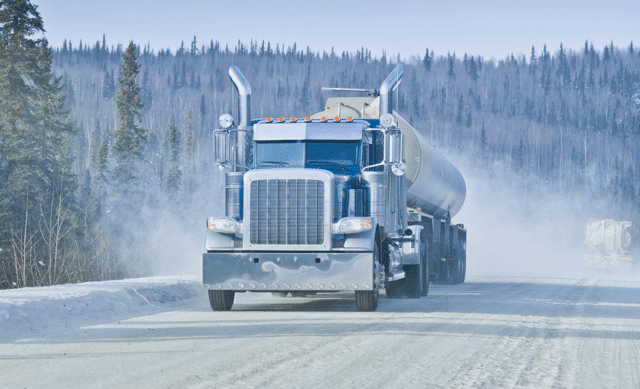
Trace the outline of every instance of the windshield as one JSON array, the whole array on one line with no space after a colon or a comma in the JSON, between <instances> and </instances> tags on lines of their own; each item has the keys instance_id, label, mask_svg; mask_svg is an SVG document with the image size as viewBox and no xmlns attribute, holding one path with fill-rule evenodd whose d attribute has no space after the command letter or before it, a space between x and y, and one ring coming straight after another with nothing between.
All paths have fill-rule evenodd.
<instances>
[{"instance_id":1,"label":"windshield","mask_svg":"<svg viewBox=\"0 0 640 389\"><path fill-rule=\"evenodd\" d=\"M300 141L290 141L286 142L257 142L256 147L256 163L258 167L261 167L277 165L298 166L303 166L304 158L304 144Z\"/></svg>"},{"instance_id":2,"label":"windshield","mask_svg":"<svg viewBox=\"0 0 640 389\"><path fill-rule=\"evenodd\" d=\"M256 142L256 168L264 168L277 166L294 167L308 167L328 170L340 174L351 173L355 174L359 172L360 156L360 141L278 141L276 142Z\"/></svg>"}]
</instances>

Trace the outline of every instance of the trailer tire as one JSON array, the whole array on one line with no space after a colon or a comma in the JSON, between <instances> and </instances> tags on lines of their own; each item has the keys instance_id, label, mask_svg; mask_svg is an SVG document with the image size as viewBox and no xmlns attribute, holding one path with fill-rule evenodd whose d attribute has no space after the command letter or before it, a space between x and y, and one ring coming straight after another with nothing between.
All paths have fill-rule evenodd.
<instances>
[{"instance_id":1,"label":"trailer tire","mask_svg":"<svg viewBox=\"0 0 640 389\"><path fill-rule=\"evenodd\" d=\"M209 299L211 307L215 311L228 311L232 308L235 296L235 292L231 290L209 290Z\"/></svg>"},{"instance_id":2,"label":"trailer tire","mask_svg":"<svg viewBox=\"0 0 640 389\"><path fill-rule=\"evenodd\" d=\"M355 293L356 306L359 311L374 311L378 308L380 284L378 277L380 266L379 244L377 238L373 252L373 290L357 290Z\"/></svg>"},{"instance_id":3,"label":"trailer tire","mask_svg":"<svg viewBox=\"0 0 640 389\"><path fill-rule=\"evenodd\" d=\"M453 251L453 255L452 259L449 264L450 266L449 278L447 283L451 285L456 285L461 283L462 273L462 267L459 249L455 248Z\"/></svg>"},{"instance_id":4,"label":"trailer tire","mask_svg":"<svg viewBox=\"0 0 640 389\"><path fill-rule=\"evenodd\" d=\"M428 241L424 240L423 244L425 247L424 255L422 258L422 270L423 286L421 296L427 296L429 289L429 254L429 250Z\"/></svg>"},{"instance_id":5,"label":"trailer tire","mask_svg":"<svg viewBox=\"0 0 640 389\"><path fill-rule=\"evenodd\" d=\"M461 256L462 266L462 271L460 281L460 283L464 283L466 278L466 251L465 249L461 249L462 257Z\"/></svg>"}]
</instances>

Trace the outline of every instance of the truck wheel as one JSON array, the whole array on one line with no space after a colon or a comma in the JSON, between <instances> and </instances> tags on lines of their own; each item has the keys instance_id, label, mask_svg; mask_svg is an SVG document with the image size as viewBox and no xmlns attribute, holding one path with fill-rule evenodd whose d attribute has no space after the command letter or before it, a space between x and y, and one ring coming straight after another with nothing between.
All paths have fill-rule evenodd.
<instances>
[{"instance_id":1,"label":"truck wheel","mask_svg":"<svg viewBox=\"0 0 640 389\"><path fill-rule=\"evenodd\" d=\"M422 297L427 295L429 282L428 277L428 259L427 255L428 251L427 245L423 244L421 250L420 256L421 260L421 265L404 266L405 274L405 278L397 281L388 282L386 286L386 295L390 298L397 298L404 297L413 299Z\"/></svg>"},{"instance_id":2,"label":"truck wheel","mask_svg":"<svg viewBox=\"0 0 640 389\"><path fill-rule=\"evenodd\" d=\"M427 241L423 241L423 246L425 246L424 256L422 258L422 275L423 281L422 296L427 296L429 288L429 250Z\"/></svg>"},{"instance_id":3,"label":"truck wheel","mask_svg":"<svg viewBox=\"0 0 640 389\"><path fill-rule=\"evenodd\" d=\"M446 284L451 285L455 285L459 283L460 270L461 268L460 264L460 260L457 248L453 250L453 251L451 260L447 261L446 265L448 269L446 280Z\"/></svg>"},{"instance_id":4,"label":"truck wheel","mask_svg":"<svg viewBox=\"0 0 640 389\"><path fill-rule=\"evenodd\" d=\"M466 253L463 249L462 252L462 256L461 260L462 266L462 270L461 274L460 283L464 283L466 278Z\"/></svg>"},{"instance_id":5,"label":"truck wheel","mask_svg":"<svg viewBox=\"0 0 640 389\"><path fill-rule=\"evenodd\" d=\"M380 283L379 278L380 265L379 258L379 244L376 242L373 253L373 290L366 290L362 291L358 290L355 293L356 306L359 311L375 311L378 307Z\"/></svg>"},{"instance_id":6,"label":"truck wheel","mask_svg":"<svg viewBox=\"0 0 640 389\"><path fill-rule=\"evenodd\" d=\"M392 281L386 282L385 287L386 296L389 298L399 298L401 297L400 288L400 282L403 280L398 280L400 281Z\"/></svg>"},{"instance_id":7,"label":"truck wheel","mask_svg":"<svg viewBox=\"0 0 640 389\"><path fill-rule=\"evenodd\" d=\"M230 290L209 290L209 297L211 308L215 311L228 311L232 308L234 300L235 292Z\"/></svg>"},{"instance_id":8,"label":"truck wheel","mask_svg":"<svg viewBox=\"0 0 640 389\"><path fill-rule=\"evenodd\" d=\"M399 281L402 283L404 295L408 298L414 299L422 297L425 293L425 284L429 283L425 278L425 270L424 272L426 253L427 248L425 244L421 244L420 256L421 264L405 267L406 279Z\"/></svg>"}]
</instances>

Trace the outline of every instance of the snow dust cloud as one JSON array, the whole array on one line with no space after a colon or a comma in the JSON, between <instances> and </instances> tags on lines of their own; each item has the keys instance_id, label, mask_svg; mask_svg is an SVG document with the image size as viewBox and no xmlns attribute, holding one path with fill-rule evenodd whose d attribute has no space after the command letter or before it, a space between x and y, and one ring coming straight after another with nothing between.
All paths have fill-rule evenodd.
<instances>
[{"instance_id":1,"label":"snow dust cloud","mask_svg":"<svg viewBox=\"0 0 640 389\"><path fill-rule=\"evenodd\" d=\"M510 169L498 165L482 166L470 162L466 157L457 155L448 158L462 171L467 187L467 197L461 210L453 219L453 223L463 223L468 232L467 241L467 277L492 276L514 276L580 278L590 277L629 280L639 280L640 276L621 269L599 270L585 267L583 263L586 222L591 218L615 218L614 211L604 200L593 200L577 190L570 195L561 196L548 182L542 182L536 177L512 173Z\"/></svg>"},{"instance_id":2,"label":"snow dust cloud","mask_svg":"<svg viewBox=\"0 0 640 389\"><path fill-rule=\"evenodd\" d=\"M149 250L147 259L151 265L154 275L197 275L201 278L202 270L202 255L204 251L207 217L225 215L224 175L217 166L211 163L200 166L200 168L209 170L208 179L201 179L191 195L193 205L188 209L177 207L167 207L157 215L159 220L151 228Z\"/></svg>"}]
</instances>

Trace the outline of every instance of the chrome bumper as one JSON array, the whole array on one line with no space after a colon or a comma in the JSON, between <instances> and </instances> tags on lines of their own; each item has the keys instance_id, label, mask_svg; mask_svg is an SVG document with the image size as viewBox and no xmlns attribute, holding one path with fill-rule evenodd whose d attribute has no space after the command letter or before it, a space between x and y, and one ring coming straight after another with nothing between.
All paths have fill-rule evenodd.
<instances>
[{"instance_id":1,"label":"chrome bumper","mask_svg":"<svg viewBox=\"0 0 640 389\"><path fill-rule=\"evenodd\" d=\"M373 252L304 252L300 253L282 252L228 252L213 252L203 254L203 284L210 289L242 291L257 291L274 292L293 291L317 292L340 291L373 290Z\"/></svg>"}]
</instances>

